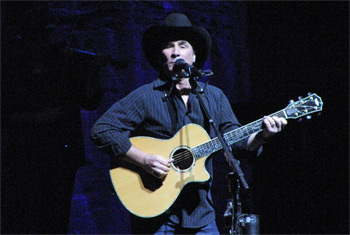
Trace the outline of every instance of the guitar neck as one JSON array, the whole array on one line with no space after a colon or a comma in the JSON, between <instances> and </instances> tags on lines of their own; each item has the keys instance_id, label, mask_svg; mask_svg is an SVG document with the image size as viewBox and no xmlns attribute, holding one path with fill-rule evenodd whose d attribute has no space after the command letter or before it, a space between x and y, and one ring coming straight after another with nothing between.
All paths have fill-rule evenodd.
<instances>
[{"instance_id":1,"label":"guitar neck","mask_svg":"<svg viewBox=\"0 0 350 235\"><path fill-rule=\"evenodd\" d=\"M260 119L246 125L231 131L225 133L223 137L227 144L231 145L253 134L254 133L262 131L262 126L263 118ZM207 156L222 149L223 148L218 138L217 137L205 143L195 147L192 150L196 159L203 158L201 157ZM270 117L274 116L287 118L287 115L285 113L285 109L283 109L279 111L268 116L270 116Z\"/></svg>"}]
</instances>

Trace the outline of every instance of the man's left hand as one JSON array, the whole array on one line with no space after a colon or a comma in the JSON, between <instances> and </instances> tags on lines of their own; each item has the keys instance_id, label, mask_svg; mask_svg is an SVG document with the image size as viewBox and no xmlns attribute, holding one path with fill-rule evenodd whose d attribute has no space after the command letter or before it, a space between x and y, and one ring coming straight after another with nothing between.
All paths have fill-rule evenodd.
<instances>
[{"instance_id":1,"label":"man's left hand","mask_svg":"<svg viewBox=\"0 0 350 235\"><path fill-rule=\"evenodd\" d=\"M274 116L272 117L268 116L264 116L263 125L262 137L265 139L267 139L272 136L278 133L287 125L287 121L285 118Z\"/></svg>"}]
</instances>

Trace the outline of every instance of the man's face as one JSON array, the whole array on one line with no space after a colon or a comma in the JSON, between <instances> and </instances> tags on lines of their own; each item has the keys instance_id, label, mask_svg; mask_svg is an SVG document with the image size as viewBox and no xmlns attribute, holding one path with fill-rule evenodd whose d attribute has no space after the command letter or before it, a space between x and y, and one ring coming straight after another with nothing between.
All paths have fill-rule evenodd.
<instances>
[{"instance_id":1,"label":"man's face","mask_svg":"<svg viewBox=\"0 0 350 235\"><path fill-rule=\"evenodd\" d=\"M180 58L184 59L187 64L191 65L194 63L196 58L192 45L188 42L184 40L179 40L177 41L172 41L166 44L162 52L166 59L166 63L168 67L169 71L172 71L176 60Z\"/></svg>"}]
</instances>

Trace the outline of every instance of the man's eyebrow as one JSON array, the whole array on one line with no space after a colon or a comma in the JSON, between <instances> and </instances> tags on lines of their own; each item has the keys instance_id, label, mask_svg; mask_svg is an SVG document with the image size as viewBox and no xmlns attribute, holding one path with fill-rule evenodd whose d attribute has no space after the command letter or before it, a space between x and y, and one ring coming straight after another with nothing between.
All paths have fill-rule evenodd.
<instances>
[{"instance_id":1,"label":"man's eyebrow","mask_svg":"<svg viewBox=\"0 0 350 235\"><path fill-rule=\"evenodd\" d=\"M189 44L189 42L185 40L181 40L180 39L179 44Z\"/></svg>"},{"instance_id":2,"label":"man's eyebrow","mask_svg":"<svg viewBox=\"0 0 350 235\"><path fill-rule=\"evenodd\" d=\"M168 41L170 42L164 43L164 47L172 46L177 42L175 41ZM190 43L188 41L184 40L178 40L178 44L181 45L189 44L190 46Z\"/></svg>"}]
</instances>

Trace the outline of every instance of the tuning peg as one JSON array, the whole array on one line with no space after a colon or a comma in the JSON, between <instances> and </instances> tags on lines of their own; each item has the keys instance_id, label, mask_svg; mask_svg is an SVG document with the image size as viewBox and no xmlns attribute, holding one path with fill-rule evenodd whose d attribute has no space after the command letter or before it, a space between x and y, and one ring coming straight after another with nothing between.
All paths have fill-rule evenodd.
<instances>
[{"instance_id":1,"label":"tuning peg","mask_svg":"<svg viewBox=\"0 0 350 235\"><path fill-rule=\"evenodd\" d=\"M317 116L321 116L321 112L319 112L318 111Z\"/></svg>"},{"instance_id":2,"label":"tuning peg","mask_svg":"<svg viewBox=\"0 0 350 235\"><path fill-rule=\"evenodd\" d=\"M312 93L310 92L308 92L308 96L312 95Z\"/></svg>"},{"instance_id":3,"label":"tuning peg","mask_svg":"<svg viewBox=\"0 0 350 235\"><path fill-rule=\"evenodd\" d=\"M302 122L302 118L300 118L296 120L298 121L296 122L301 123Z\"/></svg>"},{"instance_id":4,"label":"tuning peg","mask_svg":"<svg viewBox=\"0 0 350 235\"><path fill-rule=\"evenodd\" d=\"M290 100L289 103L290 104L294 104L295 101L294 100Z\"/></svg>"},{"instance_id":5,"label":"tuning peg","mask_svg":"<svg viewBox=\"0 0 350 235\"><path fill-rule=\"evenodd\" d=\"M304 98L301 96L298 97L299 101L300 100Z\"/></svg>"},{"instance_id":6,"label":"tuning peg","mask_svg":"<svg viewBox=\"0 0 350 235\"><path fill-rule=\"evenodd\" d=\"M308 120L309 120L313 117L311 115L307 115L306 118Z\"/></svg>"}]
</instances>

